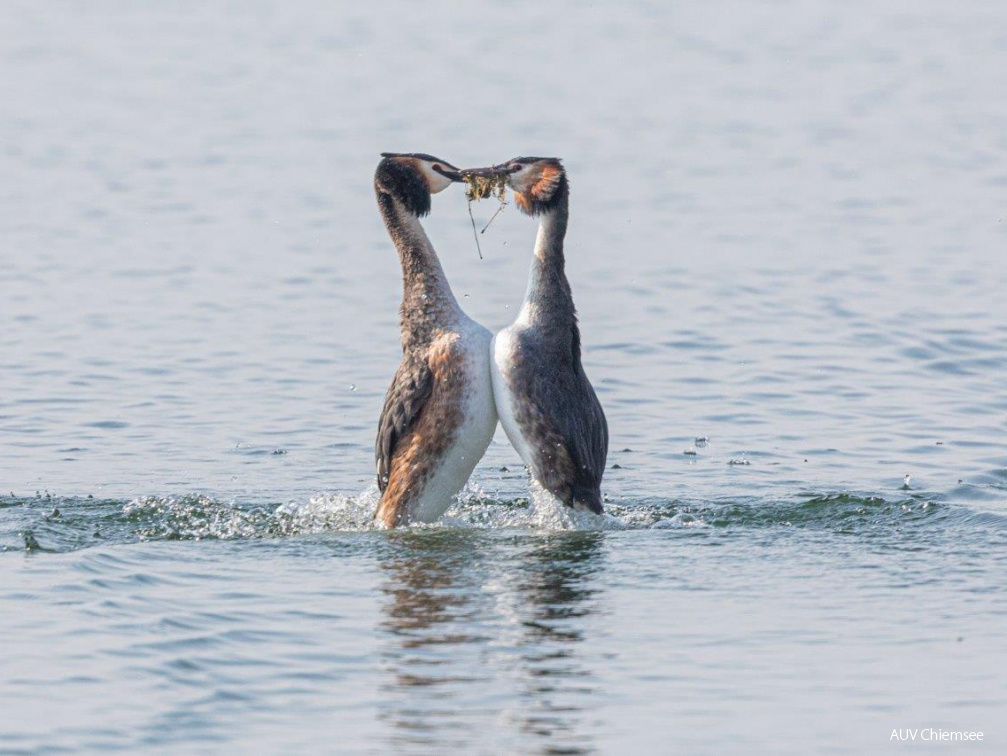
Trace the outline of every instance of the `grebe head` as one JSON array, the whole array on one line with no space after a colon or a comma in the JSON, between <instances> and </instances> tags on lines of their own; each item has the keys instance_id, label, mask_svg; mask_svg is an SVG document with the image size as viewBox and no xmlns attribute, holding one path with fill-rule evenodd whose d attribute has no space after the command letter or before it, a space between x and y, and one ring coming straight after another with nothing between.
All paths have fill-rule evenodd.
<instances>
[{"instance_id":1,"label":"grebe head","mask_svg":"<svg viewBox=\"0 0 1007 756\"><path fill-rule=\"evenodd\" d=\"M490 176L503 177L508 185L514 190L516 203L524 213L534 216L547 212L557 206L568 191L568 187L565 171L559 158L549 157L519 157L487 169L480 169L476 171L463 171L463 175L474 173Z\"/></svg>"},{"instance_id":2,"label":"grebe head","mask_svg":"<svg viewBox=\"0 0 1007 756\"><path fill-rule=\"evenodd\" d=\"M382 159L375 174L375 184L379 193L390 195L401 202L408 211L418 216L423 216L429 213L431 195L441 192L452 183L463 180L460 171L448 162L427 154L419 153L382 153Z\"/></svg>"}]
</instances>

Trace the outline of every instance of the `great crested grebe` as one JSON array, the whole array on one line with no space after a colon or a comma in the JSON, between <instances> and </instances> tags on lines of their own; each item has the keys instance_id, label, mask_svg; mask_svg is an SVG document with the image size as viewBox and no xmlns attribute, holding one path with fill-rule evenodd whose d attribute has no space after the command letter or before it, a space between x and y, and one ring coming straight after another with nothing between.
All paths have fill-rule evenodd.
<instances>
[{"instance_id":1,"label":"great crested grebe","mask_svg":"<svg viewBox=\"0 0 1007 756\"><path fill-rule=\"evenodd\" d=\"M566 173L558 158L524 157L491 168L464 172L500 177L515 191L516 204L526 215L541 217L526 296L516 321L495 336L492 347L492 380L496 407L507 436L538 483L568 506L600 514L603 510L600 488L608 450L608 429L603 409L582 367L580 335L571 290L564 269L564 241L568 220L569 189Z\"/></svg>"},{"instance_id":2,"label":"great crested grebe","mask_svg":"<svg viewBox=\"0 0 1007 756\"><path fill-rule=\"evenodd\" d=\"M387 393L380 418L375 451L380 499L375 517L389 527L413 522L433 522L445 511L466 482L491 441L497 421L490 374L490 332L468 317L462 310L452 292L435 251L418 218L430 212L431 197L462 177L450 163L426 154L383 153L374 177L379 210L399 255L403 276L403 297L400 310L403 357Z\"/></svg>"}]
</instances>

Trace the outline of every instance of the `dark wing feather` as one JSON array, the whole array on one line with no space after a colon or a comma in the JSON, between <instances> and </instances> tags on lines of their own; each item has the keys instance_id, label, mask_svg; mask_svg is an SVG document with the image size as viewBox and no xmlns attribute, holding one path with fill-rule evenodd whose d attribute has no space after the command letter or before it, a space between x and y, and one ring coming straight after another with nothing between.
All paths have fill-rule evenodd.
<instances>
[{"instance_id":1,"label":"dark wing feather","mask_svg":"<svg viewBox=\"0 0 1007 756\"><path fill-rule=\"evenodd\" d=\"M387 392L383 409L380 417L378 432L375 445L375 454L379 489L382 493L387 486L391 468L391 463L397 444L416 419L432 392L433 378L430 368L424 360L406 358L400 365Z\"/></svg>"},{"instance_id":2,"label":"dark wing feather","mask_svg":"<svg viewBox=\"0 0 1007 756\"><path fill-rule=\"evenodd\" d=\"M604 473L608 448L608 429L604 411L582 367L578 349L562 351L555 348L558 341L552 337L537 337L527 333L522 335L520 349L526 354L538 353L540 364L552 363L561 366L552 371L542 370L536 371L532 364L525 363L525 379L521 382L530 392L531 403L545 427L546 434L558 438L570 459L572 475L570 480L542 480L543 483L560 485L564 483L575 490L598 488ZM572 344L579 347L579 333L574 325Z\"/></svg>"},{"instance_id":3,"label":"dark wing feather","mask_svg":"<svg viewBox=\"0 0 1007 756\"><path fill-rule=\"evenodd\" d=\"M553 405L555 409L553 419L561 436L574 468L574 477L571 483L573 488L594 488L600 485L605 468L608 448L608 429L605 414L594 390L579 364L572 377L572 383L558 403Z\"/></svg>"}]
</instances>

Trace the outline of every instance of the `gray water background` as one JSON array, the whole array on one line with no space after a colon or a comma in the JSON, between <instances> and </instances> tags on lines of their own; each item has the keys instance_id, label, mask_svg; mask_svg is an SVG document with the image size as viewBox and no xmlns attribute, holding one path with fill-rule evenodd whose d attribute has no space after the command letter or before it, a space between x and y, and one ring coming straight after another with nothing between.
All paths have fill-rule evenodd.
<instances>
[{"instance_id":1,"label":"gray water background","mask_svg":"<svg viewBox=\"0 0 1007 756\"><path fill-rule=\"evenodd\" d=\"M100 750L436 752L890 752L892 728L986 730L969 752L1005 751L1007 587L1007 6L994 3L423 3L12 3L0 5L0 492L0 750ZM374 206L370 176L381 150L427 151L463 166L537 153L564 157L573 187L567 266L580 312L586 366L610 418L609 517L567 521L532 505L517 458L501 432L444 525L395 534L371 530L374 430L384 391L398 360L398 264ZM485 260L478 259L461 190L437 195L427 227L466 311L493 330L511 322L523 294L535 224L508 207L481 239ZM495 206L473 208L481 226Z\"/></svg>"}]
</instances>

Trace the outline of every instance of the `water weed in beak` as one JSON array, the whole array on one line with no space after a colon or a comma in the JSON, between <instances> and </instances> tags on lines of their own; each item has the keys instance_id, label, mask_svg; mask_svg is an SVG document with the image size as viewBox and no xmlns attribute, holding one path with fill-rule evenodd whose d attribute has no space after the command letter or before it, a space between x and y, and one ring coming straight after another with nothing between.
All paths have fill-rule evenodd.
<instances>
[{"instance_id":1,"label":"water weed in beak","mask_svg":"<svg viewBox=\"0 0 1007 756\"><path fill-rule=\"evenodd\" d=\"M507 173L493 169L476 169L472 170L461 171L461 178L466 184L466 198L479 258L483 259L479 239L479 235L485 232L506 205ZM476 226L472 210L472 202L481 200L495 194L500 202L499 207L481 231L476 232Z\"/></svg>"}]
</instances>

